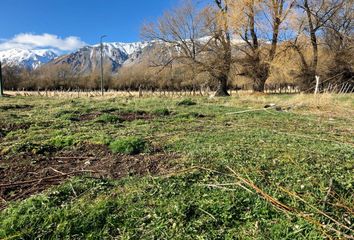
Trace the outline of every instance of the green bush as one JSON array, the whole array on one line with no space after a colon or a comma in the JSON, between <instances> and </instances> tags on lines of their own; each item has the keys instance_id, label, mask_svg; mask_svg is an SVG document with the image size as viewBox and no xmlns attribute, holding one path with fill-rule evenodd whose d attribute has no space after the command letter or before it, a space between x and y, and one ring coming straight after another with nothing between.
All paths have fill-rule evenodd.
<instances>
[{"instance_id":1,"label":"green bush","mask_svg":"<svg viewBox=\"0 0 354 240\"><path fill-rule=\"evenodd\" d=\"M114 141L110 143L109 148L110 148L112 152L117 153L130 154L128 155L138 154L145 151L147 148L147 144L145 140L141 138L137 137L126 137Z\"/></svg>"},{"instance_id":2,"label":"green bush","mask_svg":"<svg viewBox=\"0 0 354 240\"><path fill-rule=\"evenodd\" d=\"M177 103L178 106L189 106L196 105L196 102L195 102L190 99L185 99Z\"/></svg>"},{"instance_id":3,"label":"green bush","mask_svg":"<svg viewBox=\"0 0 354 240\"><path fill-rule=\"evenodd\" d=\"M117 123L121 121L121 120L118 116L111 114L104 114L100 115L97 119L96 117L96 122L105 123Z\"/></svg>"}]
</instances>

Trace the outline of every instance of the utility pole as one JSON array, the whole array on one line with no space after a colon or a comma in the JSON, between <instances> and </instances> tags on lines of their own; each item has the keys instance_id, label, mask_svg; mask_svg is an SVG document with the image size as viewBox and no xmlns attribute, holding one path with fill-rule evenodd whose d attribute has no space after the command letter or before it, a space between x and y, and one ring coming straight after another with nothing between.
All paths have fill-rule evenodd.
<instances>
[{"instance_id":1,"label":"utility pole","mask_svg":"<svg viewBox=\"0 0 354 240\"><path fill-rule=\"evenodd\" d=\"M104 78L103 73L103 41L102 43L103 39L104 38L108 36L104 35L100 37L100 42L101 58L101 93L103 97L104 93L104 89L103 84L104 79L102 78Z\"/></svg>"},{"instance_id":2,"label":"utility pole","mask_svg":"<svg viewBox=\"0 0 354 240\"><path fill-rule=\"evenodd\" d=\"M3 89L3 85L2 70L2 65L0 60L0 97L3 97L4 95Z\"/></svg>"}]
</instances>

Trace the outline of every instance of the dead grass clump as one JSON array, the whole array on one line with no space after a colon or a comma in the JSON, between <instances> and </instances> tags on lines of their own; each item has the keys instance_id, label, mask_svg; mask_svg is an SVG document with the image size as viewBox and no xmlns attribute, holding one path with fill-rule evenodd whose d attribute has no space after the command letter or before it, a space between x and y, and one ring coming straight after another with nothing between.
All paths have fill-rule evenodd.
<instances>
[{"instance_id":1,"label":"dead grass clump","mask_svg":"<svg viewBox=\"0 0 354 240\"><path fill-rule=\"evenodd\" d=\"M345 117L349 117L354 115L353 106L354 108L354 103L352 99L342 95L325 93L323 94L312 95L308 94L300 94L293 97L285 101L284 104L290 106L295 109L299 111L304 111L314 113L318 115L339 116Z\"/></svg>"}]
</instances>

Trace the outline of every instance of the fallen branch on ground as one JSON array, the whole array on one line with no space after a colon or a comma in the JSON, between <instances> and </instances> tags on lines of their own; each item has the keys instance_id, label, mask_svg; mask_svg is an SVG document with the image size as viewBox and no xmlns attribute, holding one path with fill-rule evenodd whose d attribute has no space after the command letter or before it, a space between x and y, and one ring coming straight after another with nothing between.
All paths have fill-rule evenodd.
<instances>
[{"instance_id":1,"label":"fallen branch on ground","mask_svg":"<svg viewBox=\"0 0 354 240\"><path fill-rule=\"evenodd\" d=\"M59 175L51 176L38 179L31 180L20 182L11 183L7 184L0 184L0 189L3 188L14 187L31 184L38 182L41 182L49 180L49 181L58 178L60 178L68 176L73 175L80 173L98 173L97 171L87 170L79 170L68 173L63 173Z\"/></svg>"},{"instance_id":2,"label":"fallen branch on ground","mask_svg":"<svg viewBox=\"0 0 354 240\"><path fill-rule=\"evenodd\" d=\"M234 170L227 166L228 169L234 174L236 178L247 186L255 190L257 194L258 194L264 198L267 201L280 210L287 214L292 214L303 218L309 222L319 227L324 231L330 230L349 239L354 239L354 237L343 232L328 225L325 225L314 219L308 216L310 215L297 209L291 207L282 203L265 192L255 185L253 182L242 177L234 171ZM314 210L319 214L325 217L338 226L349 231L350 232L354 232L354 230L347 226L341 223L332 217L307 202L296 194L290 191L280 187L281 190L289 195L294 197L298 199ZM323 233L328 235L325 232Z\"/></svg>"}]
</instances>

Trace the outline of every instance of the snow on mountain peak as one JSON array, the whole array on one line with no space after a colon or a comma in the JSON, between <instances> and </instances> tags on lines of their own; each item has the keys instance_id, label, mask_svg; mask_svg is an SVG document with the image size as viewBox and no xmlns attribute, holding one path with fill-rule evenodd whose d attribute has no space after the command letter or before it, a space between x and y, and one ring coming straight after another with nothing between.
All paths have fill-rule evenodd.
<instances>
[{"instance_id":1,"label":"snow on mountain peak","mask_svg":"<svg viewBox=\"0 0 354 240\"><path fill-rule=\"evenodd\" d=\"M41 65L49 62L56 58L58 55L52 50L48 49L32 50L15 48L15 49L0 51L0 60L3 64L4 66L8 65L9 66L17 66L26 68L32 70L37 68Z\"/></svg>"},{"instance_id":2,"label":"snow on mountain peak","mask_svg":"<svg viewBox=\"0 0 354 240\"><path fill-rule=\"evenodd\" d=\"M113 42L109 43L105 42L104 44L103 42L103 47L110 50L113 49L118 49L124 53L128 55L130 55L136 52L141 50L150 44L148 43L150 42L137 42L129 43L117 42ZM100 46L100 44L97 44L92 46L95 48L99 48Z\"/></svg>"},{"instance_id":3,"label":"snow on mountain peak","mask_svg":"<svg viewBox=\"0 0 354 240\"><path fill-rule=\"evenodd\" d=\"M84 69L87 68L91 69L100 64L100 44L95 45L89 45L81 48L74 52L59 57L54 50L48 49L33 50L21 49L13 49L2 51L0 51L0 60L4 65L24 67L30 70L35 69L42 65L50 62L56 58L58 62L67 63L79 66ZM105 60L111 63L113 72L116 70L129 59L133 61L143 50L145 48L151 44L151 42L135 42L131 43L113 42L105 42L103 45L103 53Z\"/></svg>"}]
</instances>

